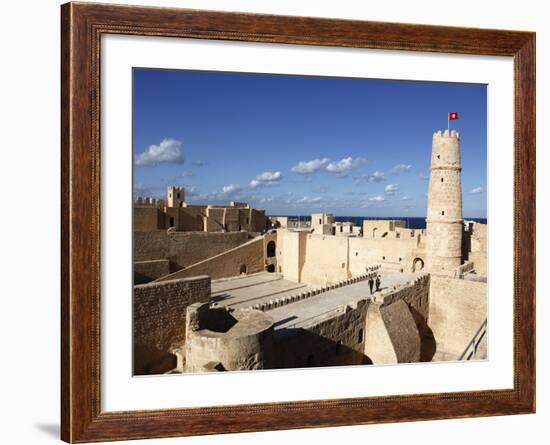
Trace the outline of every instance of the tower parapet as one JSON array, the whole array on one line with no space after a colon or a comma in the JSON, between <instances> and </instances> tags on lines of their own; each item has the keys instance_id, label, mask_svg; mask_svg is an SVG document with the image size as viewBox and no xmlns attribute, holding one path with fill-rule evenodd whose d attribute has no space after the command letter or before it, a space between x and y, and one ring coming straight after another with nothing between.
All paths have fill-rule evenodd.
<instances>
[{"instance_id":1,"label":"tower parapet","mask_svg":"<svg viewBox=\"0 0 550 445\"><path fill-rule=\"evenodd\" d=\"M185 202L185 195L183 187L172 186L168 186L167 191L167 207L183 207L183 203Z\"/></svg>"},{"instance_id":2,"label":"tower parapet","mask_svg":"<svg viewBox=\"0 0 550 445\"><path fill-rule=\"evenodd\" d=\"M446 130L434 133L432 141L432 151L428 199L427 226L427 242L428 266L433 274L452 275L457 267L461 264L462 254L462 235L463 227L461 173L460 136L459 132Z\"/></svg>"}]
</instances>

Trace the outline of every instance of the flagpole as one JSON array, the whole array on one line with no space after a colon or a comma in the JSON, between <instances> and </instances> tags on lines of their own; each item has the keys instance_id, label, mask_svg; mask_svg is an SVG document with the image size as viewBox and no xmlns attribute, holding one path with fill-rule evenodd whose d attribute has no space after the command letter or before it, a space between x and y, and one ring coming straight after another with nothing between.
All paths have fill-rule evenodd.
<instances>
[{"instance_id":1,"label":"flagpole","mask_svg":"<svg viewBox=\"0 0 550 445\"><path fill-rule=\"evenodd\" d=\"M450 132L450 114L448 113L447 112L448 116L448 132Z\"/></svg>"}]
</instances>

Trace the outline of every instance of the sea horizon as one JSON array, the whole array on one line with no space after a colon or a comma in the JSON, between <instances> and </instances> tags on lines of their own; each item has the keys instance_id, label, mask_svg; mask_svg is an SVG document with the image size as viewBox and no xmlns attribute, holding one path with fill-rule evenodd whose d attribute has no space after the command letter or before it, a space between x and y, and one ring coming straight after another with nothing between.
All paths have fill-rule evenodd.
<instances>
[{"instance_id":1,"label":"sea horizon","mask_svg":"<svg viewBox=\"0 0 550 445\"><path fill-rule=\"evenodd\" d=\"M390 217L386 216L335 216L335 220L338 222L350 222L357 226L361 226L361 220L402 220L406 222L406 227L413 229L426 229L426 216L419 217L403 216L394 216ZM266 215L269 216L282 216L287 217L292 221L299 220L304 222L311 221L311 215L282 215ZM487 218L475 217L463 217L464 220L477 222L483 224L487 224Z\"/></svg>"}]
</instances>

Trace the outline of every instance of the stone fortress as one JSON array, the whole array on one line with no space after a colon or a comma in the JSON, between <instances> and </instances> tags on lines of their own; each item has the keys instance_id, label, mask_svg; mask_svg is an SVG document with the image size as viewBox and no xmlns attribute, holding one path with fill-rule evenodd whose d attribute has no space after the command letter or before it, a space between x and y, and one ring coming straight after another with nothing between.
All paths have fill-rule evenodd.
<instances>
[{"instance_id":1,"label":"stone fortress","mask_svg":"<svg viewBox=\"0 0 550 445\"><path fill-rule=\"evenodd\" d=\"M134 204L134 287L133 304L134 374L147 374L292 368L326 366L482 359L487 357L486 225L462 220L460 136L453 130L433 134L426 229L409 229L401 220L364 220L361 227L338 221L329 213L313 214L309 224L294 223L286 216L267 217L263 210L250 208L247 204L231 202L228 206L192 205L185 203L184 188L168 187L166 201L139 197ZM369 279L381 279L381 289L370 291Z\"/></svg>"}]
</instances>

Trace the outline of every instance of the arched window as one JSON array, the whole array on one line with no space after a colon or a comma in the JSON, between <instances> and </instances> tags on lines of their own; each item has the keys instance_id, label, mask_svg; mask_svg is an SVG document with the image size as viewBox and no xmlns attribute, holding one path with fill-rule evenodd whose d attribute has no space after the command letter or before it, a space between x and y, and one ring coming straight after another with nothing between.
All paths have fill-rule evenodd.
<instances>
[{"instance_id":1,"label":"arched window","mask_svg":"<svg viewBox=\"0 0 550 445\"><path fill-rule=\"evenodd\" d=\"M243 263L240 267L239 272L241 274L246 274L247 272L247 266L244 264Z\"/></svg>"},{"instance_id":2,"label":"arched window","mask_svg":"<svg viewBox=\"0 0 550 445\"><path fill-rule=\"evenodd\" d=\"M413 272L418 272L424 268L424 261L420 258L415 258L413 261Z\"/></svg>"},{"instance_id":3,"label":"arched window","mask_svg":"<svg viewBox=\"0 0 550 445\"><path fill-rule=\"evenodd\" d=\"M269 241L266 248L267 252L267 257L274 257L276 254L276 245L275 241Z\"/></svg>"}]
</instances>

